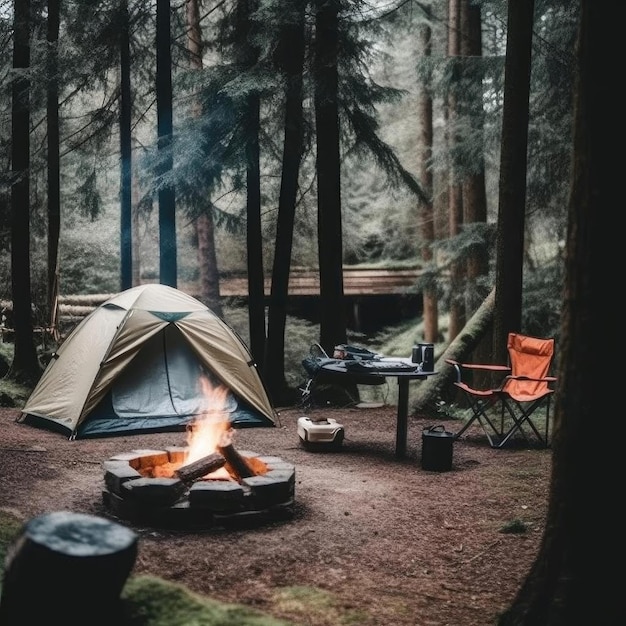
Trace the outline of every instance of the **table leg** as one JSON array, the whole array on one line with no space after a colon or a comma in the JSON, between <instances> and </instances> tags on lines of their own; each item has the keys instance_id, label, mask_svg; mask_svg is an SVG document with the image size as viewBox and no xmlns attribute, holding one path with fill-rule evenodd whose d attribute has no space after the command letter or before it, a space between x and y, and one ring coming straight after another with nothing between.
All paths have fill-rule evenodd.
<instances>
[{"instance_id":1,"label":"table leg","mask_svg":"<svg viewBox=\"0 0 626 626\"><path fill-rule=\"evenodd\" d=\"M404 458L406 454L408 425L408 398L409 382L408 378L398 378L398 395L397 418L396 449L396 458Z\"/></svg>"}]
</instances>

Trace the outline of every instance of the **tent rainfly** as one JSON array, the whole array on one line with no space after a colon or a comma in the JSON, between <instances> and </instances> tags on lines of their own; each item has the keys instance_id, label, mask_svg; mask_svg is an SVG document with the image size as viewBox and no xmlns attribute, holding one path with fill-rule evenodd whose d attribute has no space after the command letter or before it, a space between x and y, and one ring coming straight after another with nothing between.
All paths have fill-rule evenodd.
<instances>
[{"instance_id":1,"label":"tent rainfly","mask_svg":"<svg viewBox=\"0 0 626 626\"><path fill-rule=\"evenodd\" d=\"M220 318L198 300L172 287L150 283L122 291L99 306L77 325L60 346L23 408L18 421L66 433L71 438L81 438L183 430L198 417L217 414L230 421L232 427L274 426L277 416L249 351L238 335Z\"/></svg>"}]
</instances>

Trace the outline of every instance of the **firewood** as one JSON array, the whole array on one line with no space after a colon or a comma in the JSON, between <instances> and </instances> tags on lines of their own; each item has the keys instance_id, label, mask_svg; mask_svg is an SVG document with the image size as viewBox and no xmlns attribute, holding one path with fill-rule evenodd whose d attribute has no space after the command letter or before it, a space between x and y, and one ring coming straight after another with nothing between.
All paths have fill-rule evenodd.
<instances>
[{"instance_id":1,"label":"firewood","mask_svg":"<svg viewBox=\"0 0 626 626\"><path fill-rule=\"evenodd\" d=\"M175 474L182 482L189 483L224 466L226 462L225 457L218 453L213 453L209 455L181 467L175 471Z\"/></svg>"},{"instance_id":2,"label":"firewood","mask_svg":"<svg viewBox=\"0 0 626 626\"><path fill-rule=\"evenodd\" d=\"M223 446L218 446L218 450L226 461L226 466L230 474L239 479L251 477L256 475L255 471L250 466L242 455L239 454L232 444L230 444Z\"/></svg>"}]
</instances>

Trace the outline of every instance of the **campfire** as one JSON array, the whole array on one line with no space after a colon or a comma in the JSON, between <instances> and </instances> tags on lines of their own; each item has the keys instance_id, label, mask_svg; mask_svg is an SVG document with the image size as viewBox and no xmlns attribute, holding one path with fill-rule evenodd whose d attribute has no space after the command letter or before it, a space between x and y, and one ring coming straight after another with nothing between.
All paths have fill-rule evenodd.
<instances>
[{"instance_id":1,"label":"campfire","mask_svg":"<svg viewBox=\"0 0 626 626\"><path fill-rule=\"evenodd\" d=\"M106 507L119 517L156 526L173 526L192 527L223 526L246 522L259 523L264 521L292 517L295 483L295 466L275 456L262 456L250 451L238 451L233 444L234 432L223 408L226 404L228 391L221 387L213 390L206 381L203 385L205 395L214 399L209 405L220 408L206 411L187 428L187 447L174 446L161 450L134 450L116 455L104 462L104 480L103 501Z\"/></svg>"}]
</instances>

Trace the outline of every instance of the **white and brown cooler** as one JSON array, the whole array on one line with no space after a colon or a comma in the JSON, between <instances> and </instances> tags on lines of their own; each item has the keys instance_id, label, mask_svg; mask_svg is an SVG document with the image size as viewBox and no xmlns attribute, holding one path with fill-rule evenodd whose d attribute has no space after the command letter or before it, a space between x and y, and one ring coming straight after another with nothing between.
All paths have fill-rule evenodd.
<instances>
[{"instance_id":1,"label":"white and brown cooler","mask_svg":"<svg viewBox=\"0 0 626 626\"><path fill-rule=\"evenodd\" d=\"M301 443L307 450L330 451L340 449L344 439L345 433L343 425L339 423L333 418L323 418L317 419L305 416L298 418L298 435Z\"/></svg>"}]
</instances>

